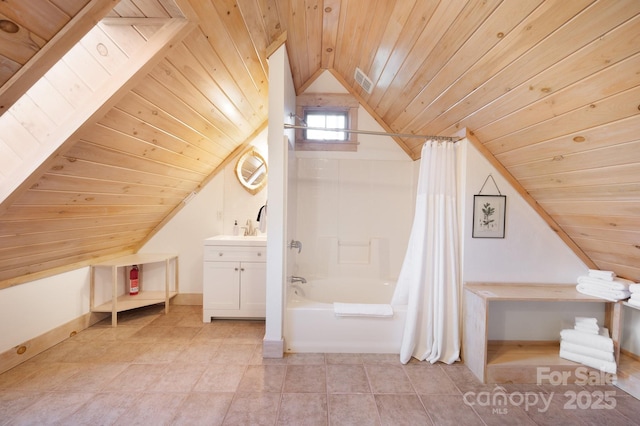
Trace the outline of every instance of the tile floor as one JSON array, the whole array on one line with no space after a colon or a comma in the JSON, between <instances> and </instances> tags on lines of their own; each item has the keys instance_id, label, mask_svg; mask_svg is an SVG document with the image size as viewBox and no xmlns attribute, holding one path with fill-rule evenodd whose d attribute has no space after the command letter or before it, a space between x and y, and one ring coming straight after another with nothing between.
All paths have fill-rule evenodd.
<instances>
[{"instance_id":1,"label":"tile floor","mask_svg":"<svg viewBox=\"0 0 640 426\"><path fill-rule=\"evenodd\" d=\"M201 322L201 308L196 306L173 306L169 315L164 315L161 305L120 314L118 328L111 328L109 319L99 323L18 366L0 375L0 425L164 425L457 425L632 425L640 423L640 401L613 387L506 385L507 403L502 405L495 385L481 385L463 364L446 365L417 362L400 365L397 355L351 354L289 354L282 359L263 360L260 352L265 323L259 321L233 321L217 320L208 325Z\"/></svg>"}]
</instances>

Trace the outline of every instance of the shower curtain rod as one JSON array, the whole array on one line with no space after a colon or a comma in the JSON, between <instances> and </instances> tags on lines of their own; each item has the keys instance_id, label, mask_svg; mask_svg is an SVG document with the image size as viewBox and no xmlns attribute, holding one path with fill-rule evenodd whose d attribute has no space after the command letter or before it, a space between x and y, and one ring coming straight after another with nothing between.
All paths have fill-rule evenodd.
<instances>
[{"instance_id":1,"label":"shower curtain rod","mask_svg":"<svg viewBox=\"0 0 640 426\"><path fill-rule=\"evenodd\" d=\"M373 135L398 137L405 138L421 138L429 140L447 141L456 142L460 141L463 138L459 137L439 136L409 134L385 132L346 129L330 128L318 128L284 123L284 129L300 129L324 131L328 131L352 133Z\"/></svg>"}]
</instances>

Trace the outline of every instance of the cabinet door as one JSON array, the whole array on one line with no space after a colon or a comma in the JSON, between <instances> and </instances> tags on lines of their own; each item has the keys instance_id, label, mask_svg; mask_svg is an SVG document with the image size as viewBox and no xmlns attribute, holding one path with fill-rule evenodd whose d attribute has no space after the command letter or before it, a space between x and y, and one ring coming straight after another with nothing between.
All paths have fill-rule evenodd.
<instances>
[{"instance_id":1,"label":"cabinet door","mask_svg":"<svg viewBox=\"0 0 640 426\"><path fill-rule=\"evenodd\" d=\"M242 270L241 275L241 302L243 311L250 311L260 316L264 316L266 312L266 263L262 262L258 263L246 262L242 262L241 265Z\"/></svg>"},{"instance_id":2,"label":"cabinet door","mask_svg":"<svg viewBox=\"0 0 640 426\"><path fill-rule=\"evenodd\" d=\"M240 264L237 262L204 262L203 281L203 305L204 309L219 309L238 310L240 307L240 286L239 282L240 270Z\"/></svg>"}]
</instances>

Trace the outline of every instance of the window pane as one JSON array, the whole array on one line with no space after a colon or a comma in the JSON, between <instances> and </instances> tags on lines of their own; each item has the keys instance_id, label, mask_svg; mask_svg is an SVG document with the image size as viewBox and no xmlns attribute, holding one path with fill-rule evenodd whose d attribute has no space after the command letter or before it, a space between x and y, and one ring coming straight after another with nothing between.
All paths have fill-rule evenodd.
<instances>
[{"instance_id":1,"label":"window pane","mask_svg":"<svg viewBox=\"0 0 640 426\"><path fill-rule=\"evenodd\" d=\"M305 121L308 127L317 128L346 129L347 119L346 113L340 113L332 112L328 113L314 112L307 112L305 115ZM315 130L306 130L306 140L347 140L346 132L327 131Z\"/></svg>"}]
</instances>

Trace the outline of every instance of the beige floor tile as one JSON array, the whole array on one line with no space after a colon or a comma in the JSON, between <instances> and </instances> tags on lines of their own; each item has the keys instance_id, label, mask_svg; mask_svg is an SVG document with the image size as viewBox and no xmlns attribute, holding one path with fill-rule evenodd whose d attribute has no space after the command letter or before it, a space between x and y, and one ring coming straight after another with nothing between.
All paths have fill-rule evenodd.
<instances>
[{"instance_id":1,"label":"beige floor tile","mask_svg":"<svg viewBox=\"0 0 640 426\"><path fill-rule=\"evenodd\" d=\"M198 425L217 426L222 425L224 418L233 399L234 393L190 393L179 408L177 414L171 422L172 426L191 426Z\"/></svg>"},{"instance_id":2,"label":"beige floor tile","mask_svg":"<svg viewBox=\"0 0 640 426\"><path fill-rule=\"evenodd\" d=\"M256 349L257 344L227 344L223 343L213 355L210 362L212 363L225 364L248 364L252 356Z\"/></svg>"},{"instance_id":3,"label":"beige floor tile","mask_svg":"<svg viewBox=\"0 0 640 426\"><path fill-rule=\"evenodd\" d=\"M210 324L201 322L201 307L177 306L166 316L160 306L123 313L117 328L112 328L109 318L0 375L0 425L11 424L182 424L187 425L254 424L305 425L431 424L460 426L502 424L637 425L640 401L612 386L566 386L504 385L504 392L511 393L554 395L552 404L540 411L541 405L526 407L515 404L501 411L485 405L465 403L464 394L472 398L480 392L494 392L497 385L482 385L464 364L431 364L414 360L403 366L396 354L287 354L283 359L262 359L262 340L265 321L215 320ZM597 400L598 392L615 391L616 408L612 409L567 409L566 391L586 393Z\"/></svg>"},{"instance_id":4,"label":"beige floor tile","mask_svg":"<svg viewBox=\"0 0 640 426\"><path fill-rule=\"evenodd\" d=\"M361 426L376 425L380 425L380 421L377 410L376 403L372 394L334 394L328 396L329 423L333 426L351 426L356 425Z\"/></svg>"},{"instance_id":5,"label":"beige floor tile","mask_svg":"<svg viewBox=\"0 0 640 426\"><path fill-rule=\"evenodd\" d=\"M167 425L171 424L171 420L178 414L178 410L182 403L186 398L187 394L181 393L155 393L147 392L142 395L136 400L135 404L133 404L115 421L114 425L120 426L145 425Z\"/></svg>"},{"instance_id":6,"label":"beige floor tile","mask_svg":"<svg viewBox=\"0 0 640 426\"><path fill-rule=\"evenodd\" d=\"M62 420L59 424L66 425L111 425L115 423L118 418L130 410L135 405L142 394L137 393L108 392L110 393L100 393L95 395L77 410Z\"/></svg>"},{"instance_id":7,"label":"beige floor tile","mask_svg":"<svg viewBox=\"0 0 640 426\"><path fill-rule=\"evenodd\" d=\"M26 409L21 411L12 418L10 424L13 425L48 425L57 423L77 410L95 395L91 393L63 392L64 393L52 392L45 394Z\"/></svg>"},{"instance_id":8,"label":"beige floor tile","mask_svg":"<svg viewBox=\"0 0 640 426\"><path fill-rule=\"evenodd\" d=\"M326 364L363 364L363 358L361 354L355 353L329 353L325 354Z\"/></svg>"},{"instance_id":9,"label":"beige floor tile","mask_svg":"<svg viewBox=\"0 0 640 426\"><path fill-rule=\"evenodd\" d=\"M284 387L284 392L291 393L301 393L305 392L314 393L326 393L326 367L323 365L287 365Z\"/></svg>"},{"instance_id":10,"label":"beige floor tile","mask_svg":"<svg viewBox=\"0 0 640 426\"><path fill-rule=\"evenodd\" d=\"M305 393L284 393L281 399L277 425L284 426L322 426L328 424L327 394Z\"/></svg>"},{"instance_id":11,"label":"beige floor tile","mask_svg":"<svg viewBox=\"0 0 640 426\"><path fill-rule=\"evenodd\" d=\"M23 391L8 391L0 392L0 413L2 414L0 417L0 425L9 424L12 418L25 409L32 405L44 395L44 393Z\"/></svg>"},{"instance_id":12,"label":"beige floor tile","mask_svg":"<svg viewBox=\"0 0 640 426\"><path fill-rule=\"evenodd\" d=\"M216 352L217 352L221 345L221 341L214 341L210 342L202 340L192 340L180 347L181 351L177 354L177 360L187 360L192 363L209 363Z\"/></svg>"},{"instance_id":13,"label":"beige floor tile","mask_svg":"<svg viewBox=\"0 0 640 426\"><path fill-rule=\"evenodd\" d=\"M65 390L68 391L89 391L94 392L102 389L117 376L123 372L129 365L121 362L117 364L85 364L77 365L75 374L65 380L57 387L57 391Z\"/></svg>"},{"instance_id":14,"label":"beige floor tile","mask_svg":"<svg viewBox=\"0 0 640 426\"><path fill-rule=\"evenodd\" d=\"M255 426L275 424L281 393L245 393L237 392L230 406L224 421L222 425L250 425Z\"/></svg>"},{"instance_id":15,"label":"beige floor tile","mask_svg":"<svg viewBox=\"0 0 640 426\"><path fill-rule=\"evenodd\" d=\"M78 371L78 367L74 364L66 363L53 363L42 365L35 373L30 375L23 380L15 384L11 389L20 390L43 391L54 391L64 382Z\"/></svg>"},{"instance_id":16,"label":"beige floor tile","mask_svg":"<svg viewBox=\"0 0 640 426\"><path fill-rule=\"evenodd\" d=\"M375 399L380 417L381 425L396 426L431 425L432 423L423 406L418 396L412 395L384 394L386 395L375 395Z\"/></svg>"},{"instance_id":17,"label":"beige floor tile","mask_svg":"<svg viewBox=\"0 0 640 426\"><path fill-rule=\"evenodd\" d=\"M371 391L365 370L363 365L347 365L338 364L336 365L327 365L327 393L371 393Z\"/></svg>"},{"instance_id":18,"label":"beige floor tile","mask_svg":"<svg viewBox=\"0 0 640 426\"><path fill-rule=\"evenodd\" d=\"M170 363L165 365L164 371L150 389L151 391L168 392L190 392L199 381L207 368L207 364L181 363Z\"/></svg>"},{"instance_id":19,"label":"beige floor tile","mask_svg":"<svg viewBox=\"0 0 640 426\"><path fill-rule=\"evenodd\" d=\"M133 342L125 346L129 349L132 356L131 362L140 363L169 363L175 361L189 344L188 342L173 342L157 341L150 343L143 343Z\"/></svg>"},{"instance_id":20,"label":"beige floor tile","mask_svg":"<svg viewBox=\"0 0 640 426\"><path fill-rule=\"evenodd\" d=\"M364 365L368 378L373 393L414 393L413 387L401 365L385 364Z\"/></svg>"},{"instance_id":21,"label":"beige floor tile","mask_svg":"<svg viewBox=\"0 0 640 426\"><path fill-rule=\"evenodd\" d=\"M316 353L288 353L290 354L285 354L285 358L288 364L308 365L315 364L325 364L325 355Z\"/></svg>"},{"instance_id":22,"label":"beige floor tile","mask_svg":"<svg viewBox=\"0 0 640 426\"><path fill-rule=\"evenodd\" d=\"M285 375L287 366L283 365L249 365L245 371L237 390L241 392L282 392Z\"/></svg>"},{"instance_id":23,"label":"beige floor tile","mask_svg":"<svg viewBox=\"0 0 640 426\"><path fill-rule=\"evenodd\" d=\"M470 426L483 425L483 422L471 406L467 404L461 395L421 395L420 397L427 412L435 425L450 426Z\"/></svg>"},{"instance_id":24,"label":"beige floor tile","mask_svg":"<svg viewBox=\"0 0 640 426\"><path fill-rule=\"evenodd\" d=\"M193 386L193 391L200 392L235 392L243 376L247 366L241 365L208 364L197 383Z\"/></svg>"},{"instance_id":25,"label":"beige floor tile","mask_svg":"<svg viewBox=\"0 0 640 426\"><path fill-rule=\"evenodd\" d=\"M415 390L419 394L449 394L460 395L461 393L454 383L438 365L430 365L408 364L404 366L405 372L409 378Z\"/></svg>"},{"instance_id":26,"label":"beige floor tile","mask_svg":"<svg viewBox=\"0 0 640 426\"><path fill-rule=\"evenodd\" d=\"M130 364L119 374L102 388L103 391L128 392L142 392L152 388L155 383L157 383L160 378L166 371L166 366L162 364Z\"/></svg>"},{"instance_id":27,"label":"beige floor tile","mask_svg":"<svg viewBox=\"0 0 640 426\"><path fill-rule=\"evenodd\" d=\"M392 364L397 365L400 363L399 354L360 354L364 364Z\"/></svg>"}]
</instances>

